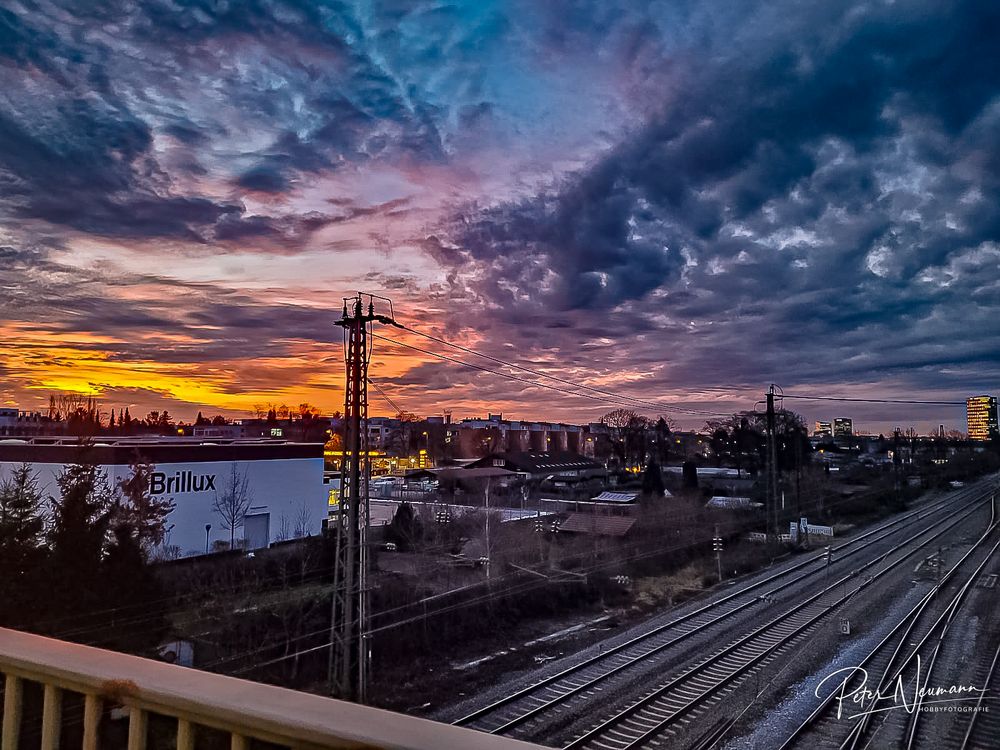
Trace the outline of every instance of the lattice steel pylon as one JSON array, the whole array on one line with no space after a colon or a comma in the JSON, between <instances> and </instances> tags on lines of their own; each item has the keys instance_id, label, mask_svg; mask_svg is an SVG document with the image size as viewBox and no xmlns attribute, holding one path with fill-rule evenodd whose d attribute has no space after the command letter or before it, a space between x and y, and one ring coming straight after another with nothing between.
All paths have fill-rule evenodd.
<instances>
[{"instance_id":1,"label":"lattice steel pylon","mask_svg":"<svg viewBox=\"0 0 1000 750\"><path fill-rule=\"evenodd\" d=\"M370 360L369 334L373 323L395 324L390 300L375 295L360 293L345 299L342 318L335 323L344 328L346 373L343 456L340 500L334 517L333 532L336 536L336 553L331 611L331 631L328 676L330 693L341 698L365 704L371 655L368 639L369 605L369 552L368 548L370 460L368 442L368 364ZM390 315L375 314L375 300L386 302Z\"/></svg>"}]
</instances>

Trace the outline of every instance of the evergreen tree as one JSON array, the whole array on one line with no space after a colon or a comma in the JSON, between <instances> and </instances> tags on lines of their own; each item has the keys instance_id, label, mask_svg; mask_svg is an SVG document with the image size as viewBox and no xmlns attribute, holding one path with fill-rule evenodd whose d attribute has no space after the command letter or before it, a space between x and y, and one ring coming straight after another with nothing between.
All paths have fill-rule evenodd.
<instances>
[{"instance_id":1,"label":"evergreen tree","mask_svg":"<svg viewBox=\"0 0 1000 750\"><path fill-rule=\"evenodd\" d=\"M697 472L697 465L692 461L688 460L683 463L682 468L682 475L683 487L686 489L698 489L699 483Z\"/></svg>"},{"instance_id":2,"label":"evergreen tree","mask_svg":"<svg viewBox=\"0 0 1000 750\"><path fill-rule=\"evenodd\" d=\"M110 413L108 424L108 428L113 431L115 427L115 414L113 408Z\"/></svg>"},{"instance_id":3,"label":"evergreen tree","mask_svg":"<svg viewBox=\"0 0 1000 750\"><path fill-rule=\"evenodd\" d=\"M38 546L43 528L42 513L42 497L37 485L37 481L29 464L24 463L12 471L10 476L0 480L0 549L7 549L10 545L29 546Z\"/></svg>"},{"instance_id":4,"label":"evergreen tree","mask_svg":"<svg viewBox=\"0 0 1000 750\"><path fill-rule=\"evenodd\" d=\"M423 535L422 525L419 518L418 519L411 504L402 501L386 530L385 535L386 540L397 544L401 551L409 551L419 542Z\"/></svg>"},{"instance_id":5,"label":"evergreen tree","mask_svg":"<svg viewBox=\"0 0 1000 750\"><path fill-rule=\"evenodd\" d=\"M68 465L58 477L59 498L50 498L52 516L48 536L50 551L49 565L51 606L58 612L78 613L102 608L101 566L107 546L110 525L118 503L116 495L103 472L89 458L84 447L77 463Z\"/></svg>"},{"instance_id":6,"label":"evergreen tree","mask_svg":"<svg viewBox=\"0 0 1000 750\"><path fill-rule=\"evenodd\" d=\"M642 496L654 499L663 499L665 488L660 467L658 463L654 460L650 460L644 472L642 479Z\"/></svg>"},{"instance_id":7,"label":"evergreen tree","mask_svg":"<svg viewBox=\"0 0 1000 750\"><path fill-rule=\"evenodd\" d=\"M7 625L25 624L38 617L37 580L44 550L40 545L43 533L42 496L30 466L23 463L0 481L0 603L0 624Z\"/></svg>"},{"instance_id":8,"label":"evergreen tree","mask_svg":"<svg viewBox=\"0 0 1000 750\"><path fill-rule=\"evenodd\" d=\"M102 639L101 645L112 649L150 655L165 634L166 628L165 607L162 588L147 561L145 550L141 547L134 529L128 523L120 523L113 529L109 546L101 567L102 589L105 593L102 616L107 620L107 638ZM115 609L125 608L125 622L116 622ZM127 618L134 617L136 611L141 611L141 626L137 627Z\"/></svg>"},{"instance_id":9,"label":"evergreen tree","mask_svg":"<svg viewBox=\"0 0 1000 750\"><path fill-rule=\"evenodd\" d=\"M166 529L166 519L176 506L171 499L153 497L150 492L150 480L155 467L136 452L130 464L131 473L129 477L119 482L122 498L116 514L115 525L127 527L144 555L148 555L151 549L164 541Z\"/></svg>"}]
</instances>

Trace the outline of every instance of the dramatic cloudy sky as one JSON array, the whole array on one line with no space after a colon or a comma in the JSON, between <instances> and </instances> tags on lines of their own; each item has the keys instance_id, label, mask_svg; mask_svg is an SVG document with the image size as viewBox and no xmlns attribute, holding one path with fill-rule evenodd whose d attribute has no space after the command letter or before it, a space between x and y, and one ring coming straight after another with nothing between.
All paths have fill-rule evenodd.
<instances>
[{"instance_id":1,"label":"dramatic cloudy sky","mask_svg":"<svg viewBox=\"0 0 1000 750\"><path fill-rule=\"evenodd\" d=\"M1000 3L907 0L858 2L568 0L325 2L190 0L124 2L5 0L0 12L0 402L35 407L55 391L94 393L110 405L192 416L198 409L239 415L256 403L314 403L333 410L341 396L340 298L356 288L392 296L399 319L445 338L609 391L720 413L750 406L770 381L790 392L954 400L1000 386ZM372 372L388 395L418 413L505 411L516 416L584 421L612 408L600 402L535 389L377 341ZM961 407L797 406L811 419L850 413L867 426L963 424ZM440 346L395 330L389 336L437 350ZM697 426L704 417L673 413L683 425Z\"/></svg>"}]
</instances>

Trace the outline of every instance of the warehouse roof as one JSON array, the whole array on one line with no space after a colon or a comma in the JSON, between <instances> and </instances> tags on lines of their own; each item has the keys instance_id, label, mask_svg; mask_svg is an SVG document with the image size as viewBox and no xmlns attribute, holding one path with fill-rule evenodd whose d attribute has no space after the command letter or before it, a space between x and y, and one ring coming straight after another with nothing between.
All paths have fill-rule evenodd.
<instances>
[{"instance_id":1,"label":"warehouse roof","mask_svg":"<svg viewBox=\"0 0 1000 750\"><path fill-rule=\"evenodd\" d=\"M570 513L566 520L559 525L559 532L582 533L603 536L624 537L636 522L637 518L626 516L606 516L589 513Z\"/></svg>"},{"instance_id":2,"label":"warehouse roof","mask_svg":"<svg viewBox=\"0 0 1000 750\"><path fill-rule=\"evenodd\" d=\"M639 495L639 491L627 492L615 492L605 491L590 499L592 502L611 503L631 503L636 501Z\"/></svg>"},{"instance_id":3,"label":"warehouse roof","mask_svg":"<svg viewBox=\"0 0 1000 750\"><path fill-rule=\"evenodd\" d=\"M569 451L515 451L502 453L493 453L475 462L472 466L489 466L496 465L496 461L502 461L515 471L537 474L550 472L555 473L567 471L596 470L603 470L602 465L580 454Z\"/></svg>"},{"instance_id":4,"label":"warehouse roof","mask_svg":"<svg viewBox=\"0 0 1000 750\"><path fill-rule=\"evenodd\" d=\"M706 503L706 507L720 509L739 509L739 510L763 507L762 503L754 502L748 497L738 497L714 496Z\"/></svg>"},{"instance_id":5,"label":"warehouse roof","mask_svg":"<svg viewBox=\"0 0 1000 750\"><path fill-rule=\"evenodd\" d=\"M407 479L429 478L446 481L466 479L477 479L507 477L514 477L517 473L500 467L477 467L473 468L463 467L430 468L417 470L406 474Z\"/></svg>"},{"instance_id":6,"label":"warehouse roof","mask_svg":"<svg viewBox=\"0 0 1000 750\"><path fill-rule=\"evenodd\" d=\"M54 437L34 437L0 440L0 462L69 464L83 460L102 465L123 465L131 463L137 455L152 463L174 463L313 458L322 459L324 446L320 443L295 443L269 439L203 439L158 437L122 437L100 436L87 443L81 443L80 438Z\"/></svg>"}]
</instances>

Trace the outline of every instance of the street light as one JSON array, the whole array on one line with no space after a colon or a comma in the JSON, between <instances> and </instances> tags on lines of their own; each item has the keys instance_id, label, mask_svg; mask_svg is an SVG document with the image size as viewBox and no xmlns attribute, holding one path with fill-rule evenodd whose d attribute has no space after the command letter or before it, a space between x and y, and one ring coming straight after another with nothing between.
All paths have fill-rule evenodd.
<instances>
[{"instance_id":1,"label":"street light","mask_svg":"<svg viewBox=\"0 0 1000 750\"><path fill-rule=\"evenodd\" d=\"M206 537L206 544L205 551L207 555L209 552L209 537L210 531L212 527L210 523L205 525Z\"/></svg>"}]
</instances>

